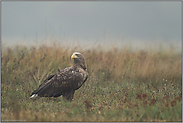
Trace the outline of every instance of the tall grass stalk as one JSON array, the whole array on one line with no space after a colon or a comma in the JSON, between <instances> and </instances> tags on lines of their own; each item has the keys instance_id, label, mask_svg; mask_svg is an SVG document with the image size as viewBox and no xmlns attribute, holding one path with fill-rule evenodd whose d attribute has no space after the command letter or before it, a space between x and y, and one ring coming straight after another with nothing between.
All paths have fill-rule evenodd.
<instances>
[{"instance_id":1,"label":"tall grass stalk","mask_svg":"<svg viewBox=\"0 0 183 123\"><path fill-rule=\"evenodd\" d=\"M34 46L29 47L16 45L14 48L2 48L1 61L1 121L182 121L182 83L181 70L182 66L181 53L174 53L172 49L153 51L151 49L147 50L136 50L134 51L128 48L119 49L113 48L107 50L103 50L99 47L88 50L85 50L80 47L71 48L60 45L34 47ZM56 72L58 68L61 69L71 66L72 62L70 59L70 55L77 50L85 56L87 62L89 77L87 81L80 89L76 91L74 99L72 102L67 102L62 99L62 96L57 98L41 98L35 101L30 100L29 97L32 91L36 89L43 81L48 76Z\"/></svg>"}]
</instances>

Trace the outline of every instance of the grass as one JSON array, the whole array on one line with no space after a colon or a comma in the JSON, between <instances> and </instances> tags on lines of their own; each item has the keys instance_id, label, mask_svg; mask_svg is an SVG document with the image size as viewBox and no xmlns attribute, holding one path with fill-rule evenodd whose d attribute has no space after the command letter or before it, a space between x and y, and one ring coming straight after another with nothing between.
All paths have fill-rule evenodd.
<instances>
[{"instance_id":1,"label":"grass","mask_svg":"<svg viewBox=\"0 0 183 123\"><path fill-rule=\"evenodd\" d=\"M172 48L165 50L155 50L151 49L143 50L133 50L129 48L118 49L112 48L108 50L103 50L100 46L95 49L84 50L79 47L74 48L59 46L54 46L27 47L18 45L12 48L3 47L1 55L1 121L81 121L163 121L182 121L182 76L181 63L182 65L181 53L175 53ZM73 63L70 59L71 54L76 51L80 52L86 57L87 62L89 77L85 84L75 93L73 102L68 102L63 100L62 96L57 98L41 98L35 101L29 99L30 95L43 81L50 74L57 72L57 68L62 69L71 65Z\"/></svg>"}]
</instances>

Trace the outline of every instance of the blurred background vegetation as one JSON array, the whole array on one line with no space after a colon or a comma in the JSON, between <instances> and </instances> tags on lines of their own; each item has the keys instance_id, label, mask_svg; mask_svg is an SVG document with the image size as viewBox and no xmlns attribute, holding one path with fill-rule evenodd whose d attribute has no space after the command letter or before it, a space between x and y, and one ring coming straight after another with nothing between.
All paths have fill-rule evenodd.
<instances>
[{"instance_id":1,"label":"blurred background vegetation","mask_svg":"<svg viewBox=\"0 0 183 123\"><path fill-rule=\"evenodd\" d=\"M182 121L182 64L181 53L175 52L173 48L171 48L164 50L155 50L151 48L135 50L129 47L125 47L121 49L113 48L106 50L100 45L90 49L82 49L80 46L72 48L63 46L61 44L48 46L44 45L37 47L33 46L29 47L17 45L12 48L2 46L1 55L1 121ZM70 59L71 54L76 51L79 51L85 56L88 69L89 77L85 84L75 93L73 102L68 102L63 100L62 96L57 98L41 98L35 101L29 99L31 93L51 74L57 72L57 69L63 69L72 65L72 61Z\"/></svg>"}]
</instances>

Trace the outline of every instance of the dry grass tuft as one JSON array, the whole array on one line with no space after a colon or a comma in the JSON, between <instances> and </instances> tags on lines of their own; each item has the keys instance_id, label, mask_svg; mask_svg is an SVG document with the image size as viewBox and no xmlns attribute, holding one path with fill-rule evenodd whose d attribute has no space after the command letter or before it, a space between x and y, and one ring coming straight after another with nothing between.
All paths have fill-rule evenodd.
<instances>
[{"instance_id":1,"label":"dry grass tuft","mask_svg":"<svg viewBox=\"0 0 183 123\"><path fill-rule=\"evenodd\" d=\"M2 121L56 121L112 121L182 121L182 87L181 64L182 62L180 53L174 53L172 49L167 49L166 51L140 50L133 51L127 48L121 49L117 49L113 48L108 50L103 50L99 47L96 49L84 50L79 47L70 48L60 45L46 46L44 45L39 47L34 47L16 46L13 48L6 48L2 49L1 60L1 117ZM76 91L74 99L72 102L66 102L60 97L55 99L53 98L42 98L35 101L30 100L29 97L32 91L36 89L43 81L47 77L59 69L63 69L71 65L70 55L75 51L79 51L86 57L88 68L89 77L86 83L80 89Z\"/></svg>"}]
</instances>

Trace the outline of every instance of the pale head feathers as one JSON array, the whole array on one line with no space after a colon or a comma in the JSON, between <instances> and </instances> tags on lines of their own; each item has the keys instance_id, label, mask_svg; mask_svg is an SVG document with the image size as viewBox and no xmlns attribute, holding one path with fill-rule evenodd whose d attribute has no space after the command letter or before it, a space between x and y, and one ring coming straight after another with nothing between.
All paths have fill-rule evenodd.
<instances>
[{"instance_id":1,"label":"pale head feathers","mask_svg":"<svg viewBox=\"0 0 183 123\"><path fill-rule=\"evenodd\" d=\"M82 53L76 52L75 51L72 55L80 54Z\"/></svg>"},{"instance_id":2,"label":"pale head feathers","mask_svg":"<svg viewBox=\"0 0 183 123\"><path fill-rule=\"evenodd\" d=\"M73 65L76 69L76 67L80 67L84 69L85 71L87 67L86 64L84 56L80 53L79 52L75 52L71 55L71 59L74 59L74 61Z\"/></svg>"},{"instance_id":3,"label":"pale head feathers","mask_svg":"<svg viewBox=\"0 0 183 123\"><path fill-rule=\"evenodd\" d=\"M77 52L75 52L71 55L71 59L78 58L79 58L78 55L82 55L80 56L84 57L81 53Z\"/></svg>"}]
</instances>

